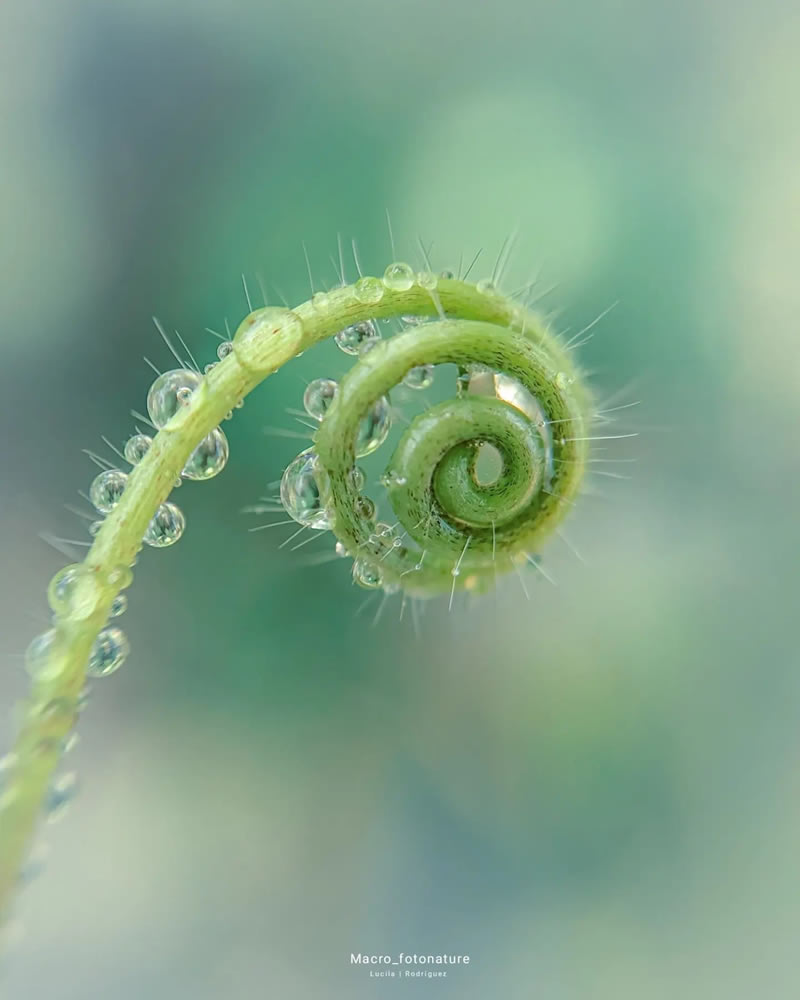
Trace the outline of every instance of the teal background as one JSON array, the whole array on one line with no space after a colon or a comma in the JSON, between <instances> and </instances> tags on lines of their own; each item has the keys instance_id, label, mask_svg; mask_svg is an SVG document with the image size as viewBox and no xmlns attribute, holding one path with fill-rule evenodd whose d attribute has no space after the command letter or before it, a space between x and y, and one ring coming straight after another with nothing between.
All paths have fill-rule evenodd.
<instances>
[{"instance_id":1,"label":"teal background","mask_svg":"<svg viewBox=\"0 0 800 1000\"><path fill-rule=\"evenodd\" d=\"M51 849L44 872L21 893L3 987L8 998L366 998L400 990L439 997L623 1000L796 998L799 916L800 718L797 641L799 212L798 8L775 0L679 3L406 0L338 2L7 0L0 10L0 339L3 736L11 739L11 706L26 688L20 653L46 622L45 583L65 561L36 536L88 537L69 511L95 471L80 449L124 442L153 376L141 356L170 365L149 317L179 328L203 363L213 359L213 329L245 314L240 275L295 304L309 295L302 240L319 286L332 281L337 232L357 239L365 269L380 274L391 257L384 213L390 209L400 256L420 267L416 236L432 241L437 268L485 247L481 278L512 228L521 230L506 287L522 286L539 267L558 325L578 330L619 299L581 355L602 399L641 400L615 427L641 435L597 455L638 461L609 467L633 479L596 478L566 528L585 566L556 538L544 555L557 584L511 578L476 605L431 603L416 634L397 597L376 617L340 562L307 565L331 540L280 550L288 528L251 533L244 513L304 443L263 429L301 430L284 408L300 406L304 379L345 371L345 358L330 344L311 351L258 390L226 426L232 458L220 478L176 492L189 524L180 545L141 556L123 624L134 651L118 675L96 684L72 758L82 789L68 817L43 833ZM466 952L473 962L442 981L387 982L350 965L350 952Z\"/></svg>"}]
</instances>

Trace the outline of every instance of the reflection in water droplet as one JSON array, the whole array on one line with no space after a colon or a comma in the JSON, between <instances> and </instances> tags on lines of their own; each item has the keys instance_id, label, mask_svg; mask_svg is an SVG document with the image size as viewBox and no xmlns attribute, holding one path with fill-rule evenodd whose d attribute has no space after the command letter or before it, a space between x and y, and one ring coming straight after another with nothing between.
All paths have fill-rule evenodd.
<instances>
[{"instance_id":1,"label":"reflection in water droplet","mask_svg":"<svg viewBox=\"0 0 800 1000\"><path fill-rule=\"evenodd\" d=\"M126 460L134 466L144 457L152 443L152 438L147 435L138 433L131 436L126 442L124 446L124 455Z\"/></svg>"},{"instance_id":2,"label":"reflection in water droplet","mask_svg":"<svg viewBox=\"0 0 800 1000\"><path fill-rule=\"evenodd\" d=\"M414 273L412 268L408 264L401 262L396 262L389 265L384 273L383 282L386 287L394 291L404 291L410 289L414 283Z\"/></svg>"},{"instance_id":3,"label":"reflection in water droplet","mask_svg":"<svg viewBox=\"0 0 800 1000\"><path fill-rule=\"evenodd\" d=\"M32 678L42 678L50 669L54 669L53 656L57 649L58 639L58 633L55 628L51 628L37 636L30 642L25 653L25 667Z\"/></svg>"},{"instance_id":4,"label":"reflection in water droplet","mask_svg":"<svg viewBox=\"0 0 800 1000\"><path fill-rule=\"evenodd\" d=\"M303 324L299 315L288 309L277 307L263 307L248 314L237 329L233 339L233 348L238 362L247 370L261 374L267 374L275 370L275 344L276 338L282 343L293 348L297 357L300 353L297 349L301 343L303 332Z\"/></svg>"},{"instance_id":5,"label":"reflection in water droplet","mask_svg":"<svg viewBox=\"0 0 800 1000\"><path fill-rule=\"evenodd\" d=\"M127 474L117 469L110 469L102 472L92 481L89 491L89 499L98 512L108 515L116 506L122 497L128 478Z\"/></svg>"},{"instance_id":6,"label":"reflection in water droplet","mask_svg":"<svg viewBox=\"0 0 800 1000\"><path fill-rule=\"evenodd\" d=\"M361 302L367 304L374 304L380 301L384 294L384 287L382 283L379 279L372 277L364 277L357 281L354 287L355 297Z\"/></svg>"},{"instance_id":7,"label":"reflection in water droplet","mask_svg":"<svg viewBox=\"0 0 800 1000\"><path fill-rule=\"evenodd\" d=\"M217 427L208 434L192 453L182 471L183 477L191 480L200 481L212 478L219 474L224 468L227 463L229 455L229 445L226 436L222 430Z\"/></svg>"},{"instance_id":8,"label":"reflection in water droplet","mask_svg":"<svg viewBox=\"0 0 800 1000\"><path fill-rule=\"evenodd\" d=\"M177 411L190 400L192 392L202 383L202 377L199 373L186 369L179 369L162 373L151 385L147 398L147 409L151 420L158 429L164 427Z\"/></svg>"},{"instance_id":9,"label":"reflection in water droplet","mask_svg":"<svg viewBox=\"0 0 800 1000\"><path fill-rule=\"evenodd\" d=\"M304 409L308 415L317 420L321 421L336 396L338 385L335 380L326 378L319 378L309 383L304 393L303 400Z\"/></svg>"},{"instance_id":10,"label":"reflection in water droplet","mask_svg":"<svg viewBox=\"0 0 800 1000\"><path fill-rule=\"evenodd\" d=\"M354 581L360 586L366 589L376 589L380 587L382 583L382 578L381 571L376 567L366 561L358 559L354 561L352 572Z\"/></svg>"},{"instance_id":11,"label":"reflection in water droplet","mask_svg":"<svg viewBox=\"0 0 800 1000\"><path fill-rule=\"evenodd\" d=\"M362 521L369 521L374 518L376 509L373 501L368 496L361 496L357 499L355 508L358 516Z\"/></svg>"},{"instance_id":12,"label":"reflection in water droplet","mask_svg":"<svg viewBox=\"0 0 800 1000\"><path fill-rule=\"evenodd\" d=\"M360 458L370 454L374 451L385 441L391 427L390 399L386 396L380 396L370 408L366 417L361 421L355 444L355 455Z\"/></svg>"},{"instance_id":13,"label":"reflection in water droplet","mask_svg":"<svg viewBox=\"0 0 800 1000\"><path fill-rule=\"evenodd\" d=\"M432 386L434 375L434 366L429 364L424 364L410 369L406 374L402 381L406 387L418 390L423 390Z\"/></svg>"},{"instance_id":14,"label":"reflection in water droplet","mask_svg":"<svg viewBox=\"0 0 800 1000\"><path fill-rule=\"evenodd\" d=\"M170 546L179 540L185 529L185 518L181 510L174 503L166 502L161 504L149 524L143 539L146 544L152 547L161 548Z\"/></svg>"},{"instance_id":15,"label":"reflection in water droplet","mask_svg":"<svg viewBox=\"0 0 800 1000\"><path fill-rule=\"evenodd\" d=\"M334 339L338 347L344 352L353 356L358 355L366 344L375 342L380 339L380 332L374 320L367 320L347 327L336 333Z\"/></svg>"},{"instance_id":16,"label":"reflection in water droplet","mask_svg":"<svg viewBox=\"0 0 800 1000\"><path fill-rule=\"evenodd\" d=\"M92 647L87 667L87 676L96 677L103 677L115 672L125 662L130 650L127 638L120 628L114 626L102 630L97 637Z\"/></svg>"},{"instance_id":17,"label":"reflection in water droplet","mask_svg":"<svg viewBox=\"0 0 800 1000\"><path fill-rule=\"evenodd\" d=\"M288 515L302 525L317 530L327 530L330 526L330 517L323 504L317 478L316 455L311 447L299 454L287 467L281 479L280 490L281 501Z\"/></svg>"},{"instance_id":18,"label":"reflection in water droplet","mask_svg":"<svg viewBox=\"0 0 800 1000\"><path fill-rule=\"evenodd\" d=\"M118 617L122 615L127 608L128 602L127 596L124 594L118 594L113 601L110 610L110 617Z\"/></svg>"},{"instance_id":19,"label":"reflection in water droplet","mask_svg":"<svg viewBox=\"0 0 800 1000\"><path fill-rule=\"evenodd\" d=\"M100 590L96 572L82 562L64 567L52 578L48 587L48 601L55 615L81 620L87 618L94 612L100 597Z\"/></svg>"}]
</instances>

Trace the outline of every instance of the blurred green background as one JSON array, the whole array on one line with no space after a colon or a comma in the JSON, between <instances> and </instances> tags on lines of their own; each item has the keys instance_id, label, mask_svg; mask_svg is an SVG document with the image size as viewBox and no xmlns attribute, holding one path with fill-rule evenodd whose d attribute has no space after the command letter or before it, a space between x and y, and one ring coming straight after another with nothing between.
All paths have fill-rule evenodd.
<instances>
[{"instance_id":1,"label":"blurred green background","mask_svg":"<svg viewBox=\"0 0 800 1000\"><path fill-rule=\"evenodd\" d=\"M419 265L416 236L433 241L437 268L485 247L484 271L513 227L522 231L507 287L522 285L539 266L561 325L578 329L619 299L582 354L601 396L641 402L618 427L641 435L603 454L634 459L631 480L597 479L566 529L586 566L556 539L545 554L558 588L531 575L528 602L516 578L476 605L432 603L417 636L395 597L377 622L341 562L307 565L331 540L279 550L289 529L248 533L254 519L241 513L304 445L263 428L299 429L285 409L299 406L304 380L345 369L331 344L304 355L255 393L227 425L232 459L219 480L179 490L188 532L173 550L143 553L123 623L134 651L121 673L97 684L71 759L83 786L71 813L46 833L50 859L19 900L20 937L5 966L4 995L13 998L326 998L354 1000L400 989L443 998L621 999L798 997L797 940L800 929L800 686L797 649L798 339L800 236L798 6L770 0L657 3L440 0L258 2L254 0L5 0L0 10L0 302L2 306L2 736L10 738L11 705L26 688L20 653L46 620L45 583L64 560L36 537L41 530L80 540L86 529L66 509L94 473L81 450L124 441L153 376L141 357L170 366L149 317L179 328L204 363L216 344L204 330L244 316L240 273L297 303L309 294L301 241L306 241L318 283L332 282L336 232L357 238L366 270L381 273L390 258L384 211L391 211L400 256ZM389 983L350 966L350 952L466 952L473 963L444 980Z\"/></svg>"}]
</instances>

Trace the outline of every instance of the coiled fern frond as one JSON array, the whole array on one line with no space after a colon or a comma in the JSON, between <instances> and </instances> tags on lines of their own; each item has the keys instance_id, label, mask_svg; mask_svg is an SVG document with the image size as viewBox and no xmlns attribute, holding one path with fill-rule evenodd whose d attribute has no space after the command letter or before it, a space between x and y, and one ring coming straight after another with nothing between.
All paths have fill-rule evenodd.
<instances>
[{"instance_id":1,"label":"coiled fern frond","mask_svg":"<svg viewBox=\"0 0 800 1000\"><path fill-rule=\"evenodd\" d=\"M300 527L333 533L339 554L351 557L353 578L360 586L423 597L489 589L500 575L537 559L540 548L571 508L581 488L590 437L592 397L570 351L534 311L499 292L491 281L473 283L448 273L416 272L404 263L392 263L381 278L368 276L312 297L294 309L269 307L251 310L203 374L188 365L158 376L148 395L148 418L155 434L133 434L120 454L133 469L105 468L92 483L89 496L98 513L95 536L84 561L60 570L48 590L53 626L33 641L26 657L32 684L13 751L6 759L0 796L0 913L7 907L42 809L59 802L69 791L52 778L76 721L87 676L102 676L118 669L128 653L127 639L113 621L123 611L136 557L143 546L166 547L182 536L186 520L169 497L177 481L211 479L226 465L229 447L220 423L256 386L298 355L331 336L355 363L339 384L322 378L309 385L303 402L316 427L312 447L298 455L282 474L280 502ZM411 420L380 476L394 513L390 521L380 521L357 462L384 443L392 419L391 392L399 385L422 388L450 379L448 396ZM484 448L494 449L499 467L491 477L481 474L480 459ZM379 320L403 319L403 330L387 340L379 336Z\"/></svg>"}]
</instances>

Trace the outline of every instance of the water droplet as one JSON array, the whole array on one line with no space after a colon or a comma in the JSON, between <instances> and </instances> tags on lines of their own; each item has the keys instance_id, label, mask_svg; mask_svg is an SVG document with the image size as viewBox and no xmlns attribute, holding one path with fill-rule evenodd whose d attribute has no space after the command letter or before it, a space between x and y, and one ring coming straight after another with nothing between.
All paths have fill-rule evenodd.
<instances>
[{"instance_id":1,"label":"water droplet","mask_svg":"<svg viewBox=\"0 0 800 1000\"><path fill-rule=\"evenodd\" d=\"M26 669L30 676L34 678L42 678L49 672L57 668L56 655L59 641L58 632L55 628L51 628L33 638L28 647L24 656Z\"/></svg>"},{"instance_id":2,"label":"water droplet","mask_svg":"<svg viewBox=\"0 0 800 1000\"><path fill-rule=\"evenodd\" d=\"M327 292L321 291L312 295L311 303L314 310L320 313L324 313L328 311L330 307L330 298Z\"/></svg>"},{"instance_id":3,"label":"water droplet","mask_svg":"<svg viewBox=\"0 0 800 1000\"><path fill-rule=\"evenodd\" d=\"M96 609L101 594L96 572L85 564L79 563L64 567L52 578L48 586L48 601L55 615L80 620L90 617Z\"/></svg>"},{"instance_id":4,"label":"water droplet","mask_svg":"<svg viewBox=\"0 0 800 1000\"><path fill-rule=\"evenodd\" d=\"M179 540L185 530L185 518L181 510L174 503L166 502L161 504L147 527L143 540L149 546L160 548L170 546Z\"/></svg>"},{"instance_id":5,"label":"water droplet","mask_svg":"<svg viewBox=\"0 0 800 1000\"><path fill-rule=\"evenodd\" d=\"M124 456L127 461L133 465L137 464L144 456L152 443L152 438L147 435L138 433L131 436L124 445Z\"/></svg>"},{"instance_id":6,"label":"water droplet","mask_svg":"<svg viewBox=\"0 0 800 1000\"><path fill-rule=\"evenodd\" d=\"M299 454L287 467L281 479L280 490L281 501L288 515L300 524L318 530L327 530L330 526L330 517L323 503L317 479L316 455L310 447Z\"/></svg>"},{"instance_id":7,"label":"water droplet","mask_svg":"<svg viewBox=\"0 0 800 1000\"><path fill-rule=\"evenodd\" d=\"M309 383L304 393L303 400L304 408L310 417L321 421L334 399L337 391L338 385L335 380L326 378L319 378Z\"/></svg>"},{"instance_id":8,"label":"water droplet","mask_svg":"<svg viewBox=\"0 0 800 1000\"><path fill-rule=\"evenodd\" d=\"M354 488L358 491L362 490L366 481L366 477L364 472L360 467L354 466L350 473L350 478Z\"/></svg>"},{"instance_id":9,"label":"water droplet","mask_svg":"<svg viewBox=\"0 0 800 1000\"><path fill-rule=\"evenodd\" d=\"M335 552L338 557L343 558L347 557L348 553L346 547L341 541L337 541L335 547Z\"/></svg>"},{"instance_id":10,"label":"water droplet","mask_svg":"<svg viewBox=\"0 0 800 1000\"><path fill-rule=\"evenodd\" d=\"M127 481L127 474L117 469L111 469L101 472L91 483L89 491L89 497L92 504L100 513L107 514L111 512L122 497Z\"/></svg>"},{"instance_id":11,"label":"water droplet","mask_svg":"<svg viewBox=\"0 0 800 1000\"><path fill-rule=\"evenodd\" d=\"M440 272L440 276L442 279L451 280L455 278L455 272L450 269L444 269Z\"/></svg>"},{"instance_id":12,"label":"water droplet","mask_svg":"<svg viewBox=\"0 0 800 1000\"><path fill-rule=\"evenodd\" d=\"M497 294L497 289L491 279L481 279L476 284L476 288L481 294L488 295L493 295Z\"/></svg>"},{"instance_id":13,"label":"water droplet","mask_svg":"<svg viewBox=\"0 0 800 1000\"><path fill-rule=\"evenodd\" d=\"M217 347L216 353L220 361L223 360L233 352L233 343L230 341L222 341Z\"/></svg>"},{"instance_id":14,"label":"water droplet","mask_svg":"<svg viewBox=\"0 0 800 1000\"><path fill-rule=\"evenodd\" d=\"M429 364L424 364L410 369L406 374L402 381L406 387L418 390L423 390L428 388L432 385L434 376L434 366Z\"/></svg>"},{"instance_id":15,"label":"water droplet","mask_svg":"<svg viewBox=\"0 0 800 1000\"><path fill-rule=\"evenodd\" d=\"M354 288L354 293L357 300L366 304L374 304L380 301L384 294L384 287L381 281L376 277L363 277L356 282Z\"/></svg>"},{"instance_id":16,"label":"water droplet","mask_svg":"<svg viewBox=\"0 0 800 1000\"><path fill-rule=\"evenodd\" d=\"M94 537L97 535L102 528L104 521L102 520L98 520L90 523L88 530L91 536Z\"/></svg>"},{"instance_id":17,"label":"water droplet","mask_svg":"<svg viewBox=\"0 0 800 1000\"><path fill-rule=\"evenodd\" d=\"M410 289L414 282L414 273L412 268L408 264L401 262L396 262L389 265L384 273L383 282L386 287L394 291L404 291Z\"/></svg>"},{"instance_id":18,"label":"water droplet","mask_svg":"<svg viewBox=\"0 0 800 1000\"><path fill-rule=\"evenodd\" d=\"M67 772L56 778L51 785L46 798L45 807L47 822L54 822L63 817L69 804L78 792L77 775L73 772Z\"/></svg>"},{"instance_id":19,"label":"water droplet","mask_svg":"<svg viewBox=\"0 0 800 1000\"><path fill-rule=\"evenodd\" d=\"M213 371L217 366L218 362L212 362L205 365L203 370L206 375Z\"/></svg>"},{"instance_id":20,"label":"water droplet","mask_svg":"<svg viewBox=\"0 0 800 1000\"><path fill-rule=\"evenodd\" d=\"M538 429L544 451L544 461L548 476L552 473L553 462L553 441L551 429L547 422L545 414L539 401L523 384L516 379L501 372L495 372L492 376L493 391L497 398L501 399L527 416Z\"/></svg>"},{"instance_id":21,"label":"water droplet","mask_svg":"<svg viewBox=\"0 0 800 1000\"><path fill-rule=\"evenodd\" d=\"M437 275L430 271L422 271L417 274L416 279L418 285L423 288L429 291L436 289L438 283L438 279Z\"/></svg>"},{"instance_id":22,"label":"water droplet","mask_svg":"<svg viewBox=\"0 0 800 1000\"><path fill-rule=\"evenodd\" d=\"M216 476L224 469L229 457L229 444L224 432L219 428L215 428L200 444L192 453L182 471L182 476L188 479L196 481L207 480Z\"/></svg>"},{"instance_id":23,"label":"water droplet","mask_svg":"<svg viewBox=\"0 0 800 1000\"><path fill-rule=\"evenodd\" d=\"M559 372L556 374L555 381L557 387L563 390L567 388L574 383L575 377L563 372Z\"/></svg>"},{"instance_id":24,"label":"water droplet","mask_svg":"<svg viewBox=\"0 0 800 1000\"><path fill-rule=\"evenodd\" d=\"M109 615L113 618L119 617L126 611L128 603L127 595L122 594L118 594L114 599L111 605Z\"/></svg>"},{"instance_id":25,"label":"water droplet","mask_svg":"<svg viewBox=\"0 0 800 1000\"><path fill-rule=\"evenodd\" d=\"M364 560L358 559L354 561L352 571L354 581L360 586L366 589L376 589L380 587L382 583L382 575L379 568Z\"/></svg>"},{"instance_id":26,"label":"water droplet","mask_svg":"<svg viewBox=\"0 0 800 1000\"><path fill-rule=\"evenodd\" d=\"M355 451L356 457L363 457L373 452L385 441L391 427L391 418L389 398L385 396L380 396L371 407L367 415L361 422L355 444Z\"/></svg>"},{"instance_id":27,"label":"water droplet","mask_svg":"<svg viewBox=\"0 0 800 1000\"><path fill-rule=\"evenodd\" d=\"M264 307L249 314L242 322L234 335L233 344L236 356L242 366L251 371L261 374L268 374L275 370L276 357L275 344L276 338L280 341L283 348L290 348L296 356L303 336L303 324L299 316L290 310L278 307Z\"/></svg>"},{"instance_id":28,"label":"water droplet","mask_svg":"<svg viewBox=\"0 0 800 1000\"><path fill-rule=\"evenodd\" d=\"M376 509L373 501L368 496L359 496L355 504L355 510L360 519L364 521L370 521L374 518Z\"/></svg>"},{"instance_id":29,"label":"water droplet","mask_svg":"<svg viewBox=\"0 0 800 1000\"><path fill-rule=\"evenodd\" d=\"M388 489L395 487L400 487L406 485L407 481L406 477L392 470L390 470L383 475L380 479L381 485Z\"/></svg>"},{"instance_id":30,"label":"water droplet","mask_svg":"<svg viewBox=\"0 0 800 1000\"><path fill-rule=\"evenodd\" d=\"M334 339L338 347L344 352L351 355L358 355L362 347L368 343L373 343L380 339L380 333L376 324L373 320L367 320L347 327L336 333Z\"/></svg>"},{"instance_id":31,"label":"water droplet","mask_svg":"<svg viewBox=\"0 0 800 1000\"><path fill-rule=\"evenodd\" d=\"M129 643L123 631L116 626L103 629L96 638L91 650L87 667L87 676L94 677L102 677L110 675L122 666L130 651Z\"/></svg>"},{"instance_id":32,"label":"water droplet","mask_svg":"<svg viewBox=\"0 0 800 1000\"><path fill-rule=\"evenodd\" d=\"M199 373L186 369L178 369L163 373L151 385L147 398L147 409L151 420L156 427L163 428L179 409L189 401L191 394L202 382L202 377Z\"/></svg>"},{"instance_id":33,"label":"water droplet","mask_svg":"<svg viewBox=\"0 0 800 1000\"><path fill-rule=\"evenodd\" d=\"M379 537L388 538L394 535L394 527L386 522L378 522L375 526L374 533Z\"/></svg>"}]
</instances>

